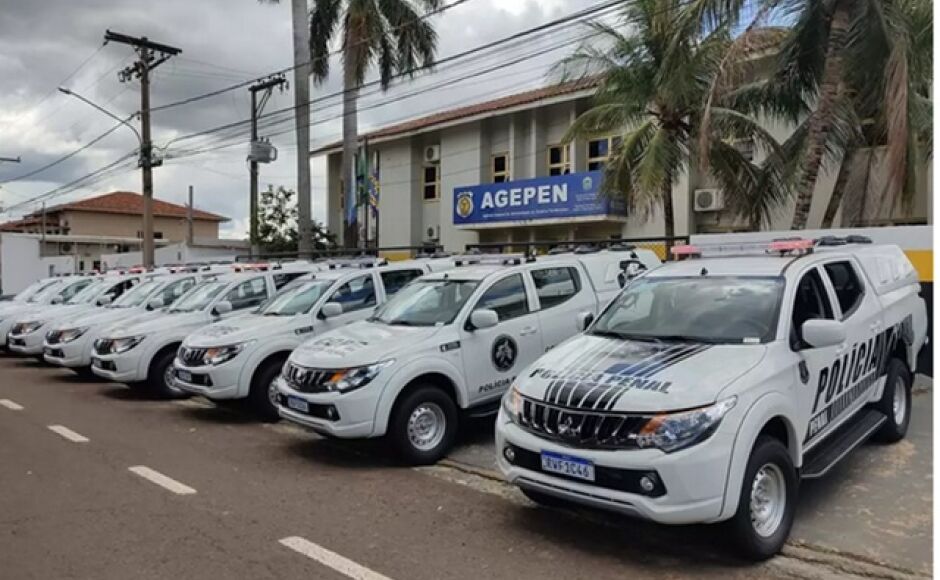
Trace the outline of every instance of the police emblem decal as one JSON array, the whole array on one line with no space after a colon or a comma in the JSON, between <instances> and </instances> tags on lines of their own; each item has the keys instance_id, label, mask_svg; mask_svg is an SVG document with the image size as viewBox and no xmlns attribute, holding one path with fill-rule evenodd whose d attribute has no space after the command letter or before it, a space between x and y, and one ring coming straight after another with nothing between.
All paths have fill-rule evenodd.
<instances>
[{"instance_id":1,"label":"police emblem decal","mask_svg":"<svg viewBox=\"0 0 940 580\"><path fill-rule=\"evenodd\" d=\"M466 218L472 214L474 209L473 193L469 191L465 191L457 194L456 199L456 212L459 217Z\"/></svg>"},{"instance_id":2,"label":"police emblem decal","mask_svg":"<svg viewBox=\"0 0 940 580\"><path fill-rule=\"evenodd\" d=\"M493 342L492 353L492 360L496 369L500 371L508 371L513 367L518 354L518 346L512 337L505 335L501 335Z\"/></svg>"},{"instance_id":3,"label":"police emblem decal","mask_svg":"<svg viewBox=\"0 0 940 580\"><path fill-rule=\"evenodd\" d=\"M591 189L593 185L593 180L590 176L586 176L582 181L582 189L583 191L587 191Z\"/></svg>"}]
</instances>

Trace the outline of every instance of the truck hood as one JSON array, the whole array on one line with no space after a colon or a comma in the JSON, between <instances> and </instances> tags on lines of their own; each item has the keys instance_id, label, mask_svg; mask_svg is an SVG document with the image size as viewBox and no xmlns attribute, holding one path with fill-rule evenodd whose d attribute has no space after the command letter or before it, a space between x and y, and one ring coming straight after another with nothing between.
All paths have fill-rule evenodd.
<instances>
[{"instance_id":1,"label":"truck hood","mask_svg":"<svg viewBox=\"0 0 940 580\"><path fill-rule=\"evenodd\" d=\"M757 365L766 354L766 346L636 341L584 335L579 335L542 356L517 381L517 389L526 397L562 406L624 412L658 412L693 408L713 403L725 387Z\"/></svg>"},{"instance_id":2,"label":"truck hood","mask_svg":"<svg viewBox=\"0 0 940 580\"><path fill-rule=\"evenodd\" d=\"M64 321L56 320L55 330L64 330L79 327L98 327L107 326L119 322L123 325L133 324L139 320L146 317L151 312L138 308L97 308L92 311L79 313Z\"/></svg>"},{"instance_id":3,"label":"truck hood","mask_svg":"<svg viewBox=\"0 0 940 580\"><path fill-rule=\"evenodd\" d=\"M188 346L201 347L208 347L229 345L286 333L292 333L298 317L290 316L265 316L258 314L250 313L245 315L227 319L196 330L185 339L184 344ZM314 325L312 315L298 315L306 318L310 326Z\"/></svg>"},{"instance_id":4,"label":"truck hood","mask_svg":"<svg viewBox=\"0 0 940 580\"><path fill-rule=\"evenodd\" d=\"M77 304L73 305L49 305L18 314L17 322L23 322L40 321L57 325L71 320L75 317L96 309L96 307L86 304Z\"/></svg>"},{"instance_id":5,"label":"truck hood","mask_svg":"<svg viewBox=\"0 0 940 580\"><path fill-rule=\"evenodd\" d=\"M394 358L403 351L410 349L419 349L422 342L428 340L440 331L440 327L418 327L396 326L360 321L332 331L303 343L291 354L291 360L302 366L317 368L347 368L367 365Z\"/></svg>"},{"instance_id":6,"label":"truck hood","mask_svg":"<svg viewBox=\"0 0 940 580\"><path fill-rule=\"evenodd\" d=\"M208 323L208 315L202 311L182 313L169 313L162 311L154 311L135 319L131 324L127 324L122 321L115 323L102 335L109 338L114 338L155 334L180 329L184 330L188 327L195 327L204 325Z\"/></svg>"}]
</instances>

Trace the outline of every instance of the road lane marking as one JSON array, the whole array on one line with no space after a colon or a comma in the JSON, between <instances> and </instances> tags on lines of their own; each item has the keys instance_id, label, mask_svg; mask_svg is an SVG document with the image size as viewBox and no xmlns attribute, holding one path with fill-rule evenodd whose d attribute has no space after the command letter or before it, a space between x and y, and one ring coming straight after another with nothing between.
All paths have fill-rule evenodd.
<instances>
[{"instance_id":1,"label":"road lane marking","mask_svg":"<svg viewBox=\"0 0 940 580\"><path fill-rule=\"evenodd\" d=\"M49 429L67 440L77 443L85 443L89 441L89 439L78 433L61 425L51 425L47 427Z\"/></svg>"},{"instance_id":2,"label":"road lane marking","mask_svg":"<svg viewBox=\"0 0 940 580\"><path fill-rule=\"evenodd\" d=\"M18 404L11 400L7 399L0 399L0 405L10 410L17 411L23 410L24 407Z\"/></svg>"},{"instance_id":3,"label":"road lane marking","mask_svg":"<svg viewBox=\"0 0 940 580\"><path fill-rule=\"evenodd\" d=\"M355 580L390 580L389 578L305 539L297 536L280 539L279 543L326 566Z\"/></svg>"},{"instance_id":4,"label":"road lane marking","mask_svg":"<svg viewBox=\"0 0 940 580\"><path fill-rule=\"evenodd\" d=\"M128 470L143 478L170 491L179 495L188 495L198 493L195 489L179 482L148 467L144 466L133 466L128 468Z\"/></svg>"}]
</instances>

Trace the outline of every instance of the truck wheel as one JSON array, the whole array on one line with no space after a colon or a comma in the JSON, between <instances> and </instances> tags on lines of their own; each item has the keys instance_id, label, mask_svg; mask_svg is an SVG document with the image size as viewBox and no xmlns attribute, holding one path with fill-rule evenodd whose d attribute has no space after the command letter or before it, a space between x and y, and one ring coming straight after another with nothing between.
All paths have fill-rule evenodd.
<instances>
[{"instance_id":1,"label":"truck wheel","mask_svg":"<svg viewBox=\"0 0 940 580\"><path fill-rule=\"evenodd\" d=\"M402 460L409 465L422 465L433 464L443 457L453 444L457 430L457 408L450 396L440 389L429 385L422 385L408 393L400 400L393 412L389 433L390 442Z\"/></svg>"},{"instance_id":2,"label":"truck wheel","mask_svg":"<svg viewBox=\"0 0 940 580\"><path fill-rule=\"evenodd\" d=\"M157 353L151 363L148 372L147 381L148 389L154 394L163 398L184 398L190 395L186 392L181 390L174 386L172 380L173 364L176 354L176 348L167 348L162 351Z\"/></svg>"},{"instance_id":3,"label":"truck wheel","mask_svg":"<svg viewBox=\"0 0 940 580\"><path fill-rule=\"evenodd\" d=\"M754 446L746 468L737 511L729 523L737 545L743 556L753 560L765 560L779 552L789 535L795 513L798 481L789 453L781 442L771 437L759 436Z\"/></svg>"},{"instance_id":4,"label":"truck wheel","mask_svg":"<svg viewBox=\"0 0 940 580\"><path fill-rule=\"evenodd\" d=\"M248 400L252 412L261 420L267 422L277 422L280 418L276 404L276 390L273 383L279 375L284 361L275 359L264 362L255 372L252 379Z\"/></svg>"},{"instance_id":5,"label":"truck wheel","mask_svg":"<svg viewBox=\"0 0 940 580\"><path fill-rule=\"evenodd\" d=\"M888 418L875 435L877 440L887 443L894 443L905 437L911 419L912 389L912 380L911 375L905 363L897 358L893 358L889 361L886 382L881 400L874 406Z\"/></svg>"}]
</instances>

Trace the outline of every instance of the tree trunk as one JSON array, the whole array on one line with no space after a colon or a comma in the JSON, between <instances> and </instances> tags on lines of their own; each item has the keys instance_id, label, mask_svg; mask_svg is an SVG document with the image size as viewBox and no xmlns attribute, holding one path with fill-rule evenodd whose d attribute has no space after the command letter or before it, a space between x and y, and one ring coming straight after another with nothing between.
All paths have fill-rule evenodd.
<instances>
[{"instance_id":1,"label":"tree trunk","mask_svg":"<svg viewBox=\"0 0 940 580\"><path fill-rule=\"evenodd\" d=\"M671 260L671 250L674 244L675 232L675 216L672 192L672 179L666 179L663 187L662 196L662 200L664 215L664 234L666 238L665 243L665 260Z\"/></svg>"},{"instance_id":2,"label":"tree trunk","mask_svg":"<svg viewBox=\"0 0 940 580\"><path fill-rule=\"evenodd\" d=\"M354 161L357 148L357 105L359 89L353 64L357 56L357 42L347 37L344 57L343 128L342 126L343 137L342 174L345 186L346 211L344 217L345 228L343 241L346 248L358 248L358 195ZM353 207L348 206L352 203Z\"/></svg>"},{"instance_id":3,"label":"tree trunk","mask_svg":"<svg viewBox=\"0 0 940 580\"><path fill-rule=\"evenodd\" d=\"M831 126L831 117L834 104L842 91L843 63L843 50L846 33L849 23L849 0L841 0L834 6L828 39L824 69L819 91L817 106L809 121L808 148L803 159L797 191L798 195L791 229L801 230L806 228L818 174L825 150L825 145Z\"/></svg>"},{"instance_id":4,"label":"tree trunk","mask_svg":"<svg viewBox=\"0 0 940 580\"><path fill-rule=\"evenodd\" d=\"M825 229L831 228L836 214L841 206L849 178L854 166L858 151L857 147L853 145L845 154L824 216L821 227ZM841 225L845 225L844 218Z\"/></svg>"},{"instance_id":5,"label":"tree trunk","mask_svg":"<svg viewBox=\"0 0 940 580\"><path fill-rule=\"evenodd\" d=\"M867 218L867 209L870 185L870 180L874 167L875 147L866 147L865 156L865 167L859 179L859 174L855 174L855 179L850 179L845 200L841 225L845 227L857 227L863 225Z\"/></svg>"},{"instance_id":6,"label":"tree trunk","mask_svg":"<svg viewBox=\"0 0 940 580\"><path fill-rule=\"evenodd\" d=\"M311 258L313 249L311 231L312 218L310 162L309 158L310 144L310 76L311 72L310 57L310 36L307 7L307 0L291 0L294 61L294 101L296 110L295 121L295 132L297 152L298 255L303 258Z\"/></svg>"}]
</instances>

